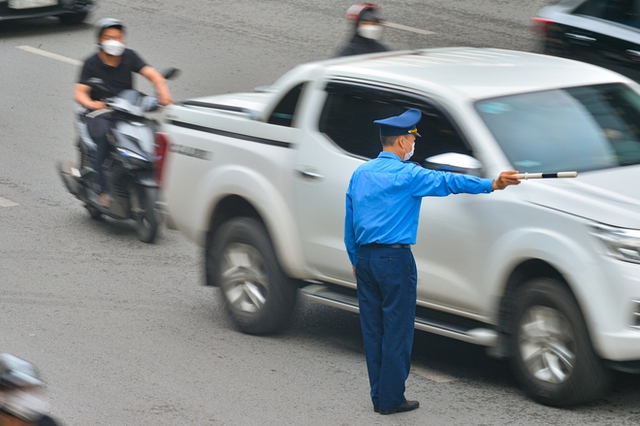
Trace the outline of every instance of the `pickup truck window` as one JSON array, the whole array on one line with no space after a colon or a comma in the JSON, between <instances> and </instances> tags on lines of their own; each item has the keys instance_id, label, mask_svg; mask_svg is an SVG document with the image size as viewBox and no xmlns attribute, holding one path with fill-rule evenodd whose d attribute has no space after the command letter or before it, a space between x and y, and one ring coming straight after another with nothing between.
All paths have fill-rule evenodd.
<instances>
[{"instance_id":1,"label":"pickup truck window","mask_svg":"<svg viewBox=\"0 0 640 426\"><path fill-rule=\"evenodd\" d=\"M522 94L480 101L476 103L476 109L510 161L520 172L550 172L558 170L585 171L640 164L640 95L624 84L606 84L602 85L577 87Z\"/></svg>"},{"instance_id":2,"label":"pickup truck window","mask_svg":"<svg viewBox=\"0 0 640 426\"><path fill-rule=\"evenodd\" d=\"M281 126L291 127L293 122L295 112L304 84L303 82L292 89L283 97L269 117L268 123Z\"/></svg>"},{"instance_id":3,"label":"pickup truck window","mask_svg":"<svg viewBox=\"0 0 640 426\"><path fill-rule=\"evenodd\" d=\"M381 146L378 127L373 123L374 120L399 114L412 107L420 109L424 115L417 128L424 138L418 140L412 161L421 162L431 156L448 152L453 152L472 155L471 151L451 122L445 115L432 105L415 97L375 88L366 88L361 85L350 87L347 83L336 89L336 83L331 83L327 90L328 94L319 122L319 130L341 148L351 154L368 159L376 157L381 152Z\"/></svg>"}]
</instances>

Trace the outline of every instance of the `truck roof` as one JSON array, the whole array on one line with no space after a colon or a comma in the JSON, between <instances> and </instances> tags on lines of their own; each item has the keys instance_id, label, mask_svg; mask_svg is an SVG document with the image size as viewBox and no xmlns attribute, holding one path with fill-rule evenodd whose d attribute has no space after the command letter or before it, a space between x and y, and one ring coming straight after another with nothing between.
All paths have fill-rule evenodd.
<instances>
[{"instance_id":1,"label":"truck roof","mask_svg":"<svg viewBox=\"0 0 640 426\"><path fill-rule=\"evenodd\" d=\"M400 51L369 55L340 58L316 63L327 68L327 72L336 76L367 78L373 80L418 89L422 85L431 87L435 85L457 92L459 96L474 100L518 93L557 88L616 82L629 82L625 77L605 69L581 62L539 54L490 48L442 48L411 51Z\"/></svg>"}]
</instances>

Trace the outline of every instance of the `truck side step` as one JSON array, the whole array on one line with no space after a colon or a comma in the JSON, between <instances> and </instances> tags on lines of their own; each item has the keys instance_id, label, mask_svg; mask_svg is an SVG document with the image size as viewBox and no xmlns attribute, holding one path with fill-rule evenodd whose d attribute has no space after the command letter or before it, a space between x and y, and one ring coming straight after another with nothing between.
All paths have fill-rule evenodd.
<instances>
[{"instance_id":1,"label":"truck side step","mask_svg":"<svg viewBox=\"0 0 640 426\"><path fill-rule=\"evenodd\" d=\"M452 338L474 344L485 346L496 346L498 339L498 332L487 327L487 325L479 322L458 317L429 309L418 307L416 311L415 325L416 329ZM358 302L355 290L330 285L316 284L311 284L301 288L301 295L307 299L330 306L356 313L359 313Z\"/></svg>"}]
</instances>

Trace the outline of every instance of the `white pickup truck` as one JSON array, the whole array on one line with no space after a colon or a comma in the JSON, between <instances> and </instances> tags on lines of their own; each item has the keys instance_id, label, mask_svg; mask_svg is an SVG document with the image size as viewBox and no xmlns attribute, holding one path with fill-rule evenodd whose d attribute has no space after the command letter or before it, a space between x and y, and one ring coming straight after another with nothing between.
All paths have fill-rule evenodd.
<instances>
[{"instance_id":1,"label":"white pickup truck","mask_svg":"<svg viewBox=\"0 0 640 426\"><path fill-rule=\"evenodd\" d=\"M229 94L188 100L166 109L163 127L169 146L162 177L170 223L205 250L206 284L221 287L228 311L242 332L254 334L272 333L286 325L299 291L305 297L357 313L356 286L343 242L345 192L354 169L381 151L375 119L395 115L411 107L424 113L418 128L423 137L417 144L413 160L433 169L489 177L514 168L523 173L578 171L577 179L537 179L488 195L458 195L423 200L417 244L412 248L419 272L415 328L487 347L489 354L509 357L515 374L527 393L540 402L560 406L585 402L605 394L610 385L610 368L640 372L640 93L638 85L619 75L595 66L558 58L493 49L451 48L348 57L297 66L271 86L252 93Z\"/></svg>"}]
</instances>

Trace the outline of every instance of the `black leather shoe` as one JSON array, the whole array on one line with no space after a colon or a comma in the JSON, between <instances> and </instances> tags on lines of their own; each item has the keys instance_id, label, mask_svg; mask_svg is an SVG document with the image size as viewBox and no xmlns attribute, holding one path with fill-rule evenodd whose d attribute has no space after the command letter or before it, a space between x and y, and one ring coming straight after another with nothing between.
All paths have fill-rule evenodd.
<instances>
[{"instance_id":1,"label":"black leather shoe","mask_svg":"<svg viewBox=\"0 0 640 426\"><path fill-rule=\"evenodd\" d=\"M374 412L379 413L380 411L379 406L374 406Z\"/></svg>"},{"instance_id":2,"label":"black leather shoe","mask_svg":"<svg viewBox=\"0 0 640 426\"><path fill-rule=\"evenodd\" d=\"M411 401L405 400L403 403L396 407L392 409L386 410L380 410L380 414L385 415L403 412L411 411L418 408L419 406L419 402L417 401Z\"/></svg>"}]
</instances>

